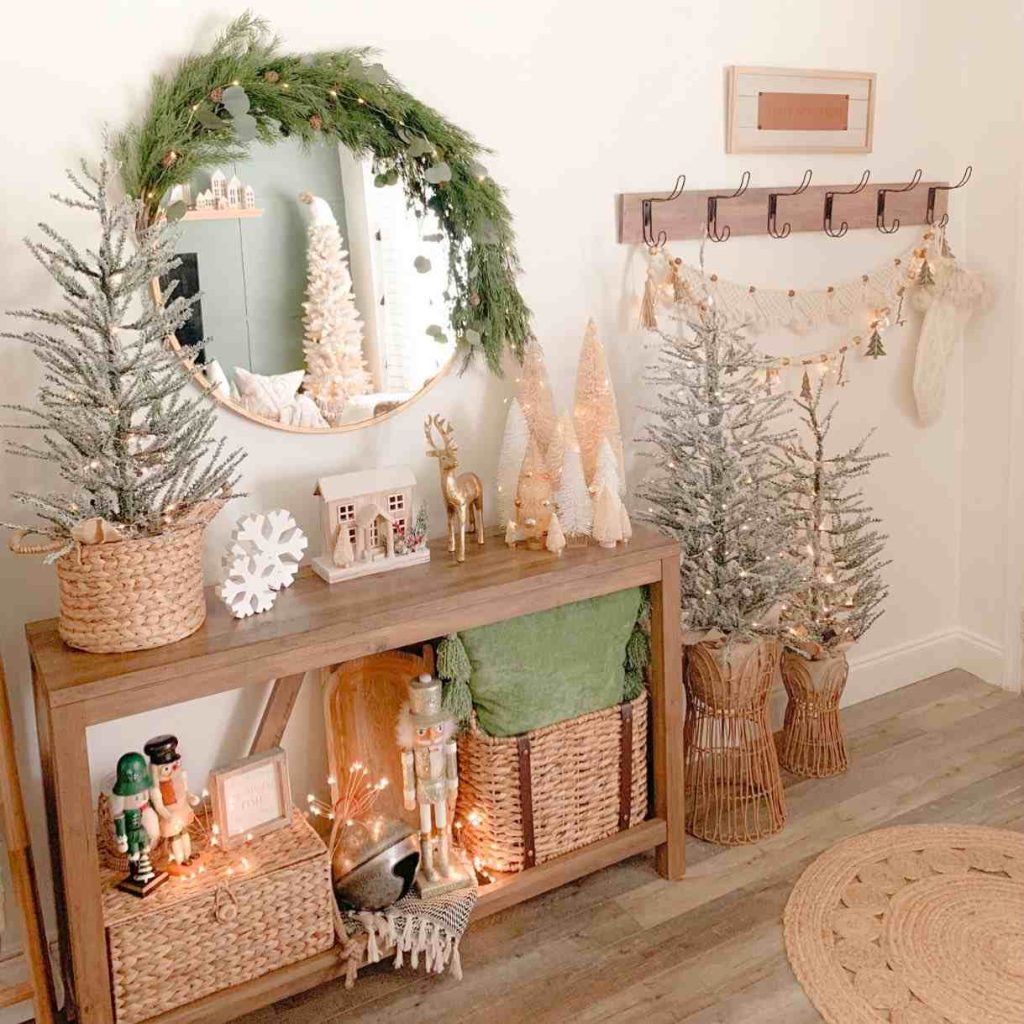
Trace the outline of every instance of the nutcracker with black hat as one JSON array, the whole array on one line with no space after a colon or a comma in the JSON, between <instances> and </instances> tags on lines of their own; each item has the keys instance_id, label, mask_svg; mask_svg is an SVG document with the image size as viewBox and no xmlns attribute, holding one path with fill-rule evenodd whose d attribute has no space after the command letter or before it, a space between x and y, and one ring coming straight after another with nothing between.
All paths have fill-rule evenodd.
<instances>
[{"instance_id":1,"label":"nutcracker with black hat","mask_svg":"<svg viewBox=\"0 0 1024 1024\"><path fill-rule=\"evenodd\" d=\"M201 798L188 792L187 774L183 767L181 756L177 749L178 739L172 735L160 735L148 741L143 748L148 759L151 777L150 799L159 821L159 834L169 842L172 863L167 870L173 874L184 874L199 856L193 852L189 829L195 817L193 808L199 804Z\"/></svg>"},{"instance_id":2,"label":"nutcracker with black hat","mask_svg":"<svg viewBox=\"0 0 1024 1024\"><path fill-rule=\"evenodd\" d=\"M451 841L451 823L458 790L457 747L454 737L456 726L454 719L442 709L442 682L426 674L410 681L409 700L400 713L397 730L403 773L403 796L405 809L419 811L421 856L415 887L422 898L473 885L473 871L459 851L453 849Z\"/></svg>"},{"instance_id":3,"label":"nutcracker with black hat","mask_svg":"<svg viewBox=\"0 0 1024 1024\"><path fill-rule=\"evenodd\" d=\"M129 875L118 884L118 888L140 897L148 895L167 879L167 873L155 871L150 858L149 850L160 834L158 817L150 802L152 779L145 757L137 752L128 752L118 760L111 800L111 810L118 850L128 855Z\"/></svg>"}]
</instances>

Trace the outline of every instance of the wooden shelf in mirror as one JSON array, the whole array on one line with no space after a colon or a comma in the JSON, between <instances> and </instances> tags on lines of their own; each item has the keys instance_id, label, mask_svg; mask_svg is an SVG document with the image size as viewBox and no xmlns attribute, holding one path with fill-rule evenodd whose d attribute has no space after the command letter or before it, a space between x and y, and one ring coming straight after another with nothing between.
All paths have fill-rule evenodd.
<instances>
[{"instance_id":1,"label":"wooden shelf in mirror","mask_svg":"<svg viewBox=\"0 0 1024 1024\"><path fill-rule=\"evenodd\" d=\"M249 219L263 216L264 210L256 208L245 209L241 208L230 208L228 209L193 209L185 213L181 219L183 221L228 220Z\"/></svg>"}]
</instances>

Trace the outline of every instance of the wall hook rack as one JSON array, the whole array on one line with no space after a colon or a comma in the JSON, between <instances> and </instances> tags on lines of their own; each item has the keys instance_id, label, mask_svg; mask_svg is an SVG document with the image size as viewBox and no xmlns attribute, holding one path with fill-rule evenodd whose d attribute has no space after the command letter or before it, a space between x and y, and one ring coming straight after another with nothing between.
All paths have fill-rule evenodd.
<instances>
[{"instance_id":1,"label":"wall hook rack","mask_svg":"<svg viewBox=\"0 0 1024 1024\"><path fill-rule=\"evenodd\" d=\"M842 238L847 232L850 226L846 220L841 221L838 229L833 229L832 220L834 205L834 199L836 195L856 195L863 191L867 185L870 178L870 170L864 170L858 185L851 189L845 190L834 190L826 191L823 216L823 229L828 236L834 238Z\"/></svg>"},{"instance_id":2,"label":"wall hook rack","mask_svg":"<svg viewBox=\"0 0 1024 1024\"><path fill-rule=\"evenodd\" d=\"M654 248L663 246L667 240L665 231L660 231L656 237L653 232L653 215L652 204L656 202L660 203L673 201L679 197L685 187L686 175L680 174L671 193L662 197L645 197L642 201L642 224L643 240L648 247Z\"/></svg>"},{"instance_id":3,"label":"wall hook rack","mask_svg":"<svg viewBox=\"0 0 1024 1024\"><path fill-rule=\"evenodd\" d=\"M890 226L886 226L885 222L886 208L886 197L889 192L901 193L910 191L915 188L922 178L922 169L917 169L914 174L912 180L904 186L896 188L888 187L878 189L876 204L876 225L879 231L886 234L892 234L899 230L900 222L898 217L894 218Z\"/></svg>"},{"instance_id":4,"label":"wall hook rack","mask_svg":"<svg viewBox=\"0 0 1024 1024\"><path fill-rule=\"evenodd\" d=\"M941 228L945 227L949 223L948 211L942 215L941 219L936 224L935 213L936 194L940 190L946 192L964 187L969 181L973 172L973 165L968 165L960 181L955 185L933 185L929 187L926 214L926 220L930 225Z\"/></svg>"},{"instance_id":5,"label":"wall hook rack","mask_svg":"<svg viewBox=\"0 0 1024 1024\"><path fill-rule=\"evenodd\" d=\"M714 242L724 242L731 236L731 230L730 226L725 226L719 231L717 223L718 204L719 200L736 199L743 195L748 189L751 175L749 171L744 170L739 187L731 194L715 194L707 196L707 234Z\"/></svg>"},{"instance_id":6,"label":"wall hook rack","mask_svg":"<svg viewBox=\"0 0 1024 1024\"><path fill-rule=\"evenodd\" d=\"M799 195L806 191L810 185L812 178L812 171L807 169L800 184L796 189L784 192L770 192L768 201L767 230L770 236L777 239L783 239L789 236L791 232L791 224L787 221L779 231L776 225L778 201L780 196L794 196Z\"/></svg>"},{"instance_id":7,"label":"wall hook rack","mask_svg":"<svg viewBox=\"0 0 1024 1024\"><path fill-rule=\"evenodd\" d=\"M799 184L752 187L750 171L744 171L738 186L729 192L719 188L699 190L688 187L688 177L680 173L671 192L622 194L618 196L617 223L619 242L659 248L671 241L708 238L717 242L744 235L784 238L795 234L822 231L831 238L844 237L850 229L876 229L888 235L905 225L938 226L946 223L950 192L968 183L972 173L970 166L956 185L946 180L923 181L919 170L909 182L872 182L870 171L865 169L857 182L813 184L813 170L806 170ZM720 207L727 200L727 211Z\"/></svg>"}]
</instances>

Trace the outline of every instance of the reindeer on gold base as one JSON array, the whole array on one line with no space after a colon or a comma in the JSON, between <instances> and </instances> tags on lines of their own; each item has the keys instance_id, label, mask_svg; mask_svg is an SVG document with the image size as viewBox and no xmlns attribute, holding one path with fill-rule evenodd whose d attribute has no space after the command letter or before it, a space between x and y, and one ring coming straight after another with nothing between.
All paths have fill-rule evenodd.
<instances>
[{"instance_id":1,"label":"reindeer on gold base","mask_svg":"<svg viewBox=\"0 0 1024 1024\"><path fill-rule=\"evenodd\" d=\"M465 552L467 521L471 532L475 531L480 545L485 543L483 515L482 482L477 474L470 472L456 475L458 464L458 446L452 435L453 427L439 415L427 416L424 427L428 447L427 455L439 459L442 492L447 506L448 540L448 551L456 553L456 562L465 562ZM436 428L442 445L435 444L432 431ZM456 545L456 526L458 526L458 545Z\"/></svg>"}]
</instances>

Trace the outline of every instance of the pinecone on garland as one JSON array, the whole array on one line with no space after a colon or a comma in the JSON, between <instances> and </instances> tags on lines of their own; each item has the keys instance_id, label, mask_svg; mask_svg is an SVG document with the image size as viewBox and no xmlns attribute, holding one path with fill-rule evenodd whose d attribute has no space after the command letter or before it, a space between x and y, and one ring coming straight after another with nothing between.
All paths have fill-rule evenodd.
<instances>
[{"instance_id":1,"label":"pinecone on garland","mask_svg":"<svg viewBox=\"0 0 1024 1024\"><path fill-rule=\"evenodd\" d=\"M161 160L161 166L168 169L174 166L178 159L178 155L173 149L166 152Z\"/></svg>"},{"instance_id":2,"label":"pinecone on garland","mask_svg":"<svg viewBox=\"0 0 1024 1024\"><path fill-rule=\"evenodd\" d=\"M223 100L224 91L222 87L216 87L208 94L210 100L215 103L221 103Z\"/></svg>"},{"instance_id":3,"label":"pinecone on garland","mask_svg":"<svg viewBox=\"0 0 1024 1024\"><path fill-rule=\"evenodd\" d=\"M280 74L276 70L270 69L264 73L264 79L271 84L276 84L280 79Z\"/></svg>"},{"instance_id":4,"label":"pinecone on garland","mask_svg":"<svg viewBox=\"0 0 1024 1024\"><path fill-rule=\"evenodd\" d=\"M314 113L309 119L309 124L314 131L320 131L322 127L322 119L320 115Z\"/></svg>"}]
</instances>

